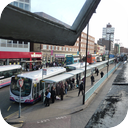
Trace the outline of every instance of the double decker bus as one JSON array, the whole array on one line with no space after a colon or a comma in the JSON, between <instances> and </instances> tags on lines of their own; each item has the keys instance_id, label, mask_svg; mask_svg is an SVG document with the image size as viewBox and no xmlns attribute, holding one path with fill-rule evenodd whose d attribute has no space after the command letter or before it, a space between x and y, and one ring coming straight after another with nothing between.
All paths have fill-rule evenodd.
<instances>
[{"instance_id":1,"label":"double decker bus","mask_svg":"<svg viewBox=\"0 0 128 128\"><path fill-rule=\"evenodd\" d=\"M22 68L21 65L6 65L4 66L0 66L0 88L7 86L11 83L11 77L16 74L20 74L22 72Z\"/></svg>"},{"instance_id":2,"label":"double decker bus","mask_svg":"<svg viewBox=\"0 0 128 128\"><path fill-rule=\"evenodd\" d=\"M36 70L38 71L33 71L28 73L20 74L16 76L12 76L10 87L10 100L13 101L19 102L20 87L19 84L18 80L21 79L23 79L23 85L21 89L21 103L28 103L32 104L41 99L42 93L46 91L45 90L43 84L44 84L43 81L45 78L48 78L52 76L66 72L66 69L62 67L51 67L51 68Z\"/></svg>"},{"instance_id":3,"label":"double decker bus","mask_svg":"<svg viewBox=\"0 0 128 128\"><path fill-rule=\"evenodd\" d=\"M90 64L98 62L96 61L97 59L97 55L95 54L91 54L87 55L87 62Z\"/></svg>"},{"instance_id":4,"label":"double decker bus","mask_svg":"<svg viewBox=\"0 0 128 128\"><path fill-rule=\"evenodd\" d=\"M66 65L72 64L79 63L80 58L79 55L67 55L66 58Z\"/></svg>"}]
</instances>

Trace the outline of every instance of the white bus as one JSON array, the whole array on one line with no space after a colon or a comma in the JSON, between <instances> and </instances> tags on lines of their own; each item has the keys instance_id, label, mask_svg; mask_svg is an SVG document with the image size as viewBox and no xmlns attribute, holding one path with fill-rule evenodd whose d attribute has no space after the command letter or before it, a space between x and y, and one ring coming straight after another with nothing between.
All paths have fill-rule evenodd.
<instances>
[{"instance_id":1,"label":"white bus","mask_svg":"<svg viewBox=\"0 0 128 128\"><path fill-rule=\"evenodd\" d=\"M102 60L102 56L98 56L96 60L98 61L96 62L101 62Z\"/></svg>"},{"instance_id":2,"label":"white bus","mask_svg":"<svg viewBox=\"0 0 128 128\"><path fill-rule=\"evenodd\" d=\"M67 72L70 71L74 70L85 67L85 62L80 62L78 63L72 64L64 66L65 67ZM89 65L88 61L87 63L87 67Z\"/></svg>"},{"instance_id":3,"label":"white bus","mask_svg":"<svg viewBox=\"0 0 128 128\"><path fill-rule=\"evenodd\" d=\"M59 74L66 72L66 69L62 67L50 67L52 68L42 69L41 69L37 71L33 71L28 73L20 74L16 76L13 76L11 80L10 91L10 100L13 101L19 102L19 83L18 81L20 78L23 79L23 85L21 89L21 103L30 103L32 104L41 99L41 95L44 95L41 93L45 92L45 90L43 84L45 83L43 83L43 79L50 77ZM45 74L42 79L42 73Z\"/></svg>"},{"instance_id":4,"label":"white bus","mask_svg":"<svg viewBox=\"0 0 128 128\"><path fill-rule=\"evenodd\" d=\"M6 65L4 66L0 66L0 88L4 87L10 84L11 82L11 77L16 74L21 74L22 69L21 65Z\"/></svg>"}]
</instances>

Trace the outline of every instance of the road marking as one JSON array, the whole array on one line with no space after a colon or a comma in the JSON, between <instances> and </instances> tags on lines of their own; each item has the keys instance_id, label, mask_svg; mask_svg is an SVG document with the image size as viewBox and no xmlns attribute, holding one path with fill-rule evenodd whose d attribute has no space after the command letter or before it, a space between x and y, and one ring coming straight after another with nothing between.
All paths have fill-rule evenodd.
<instances>
[{"instance_id":1,"label":"road marking","mask_svg":"<svg viewBox=\"0 0 128 128\"><path fill-rule=\"evenodd\" d=\"M8 106L10 107L6 110L9 111L11 107L12 106Z\"/></svg>"}]
</instances>

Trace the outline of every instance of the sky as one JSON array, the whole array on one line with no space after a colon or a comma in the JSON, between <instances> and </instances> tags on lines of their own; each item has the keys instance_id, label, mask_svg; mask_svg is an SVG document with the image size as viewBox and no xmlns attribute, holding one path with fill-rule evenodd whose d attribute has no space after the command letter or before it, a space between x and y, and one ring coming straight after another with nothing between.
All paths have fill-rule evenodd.
<instances>
[{"instance_id":1,"label":"sky","mask_svg":"<svg viewBox=\"0 0 128 128\"><path fill-rule=\"evenodd\" d=\"M89 35L93 36L95 39L95 43L97 43L98 38L102 38L102 29L109 23L115 28L114 39L114 43L120 43L122 47L123 46L128 48L128 15L127 0L101 0L96 10L96 13L93 14L90 20L89 25ZM86 0L31 0L31 12L44 12L66 23L70 25L72 25L82 7ZM14 0L5 0L7 1L5 5L2 3L4 5L0 5L1 6L5 7L8 3L12 2ZM87 33L86 27L83 31L86 33ZM0 11L1 13L1 9Z\"/></svg>"}]
</instances>

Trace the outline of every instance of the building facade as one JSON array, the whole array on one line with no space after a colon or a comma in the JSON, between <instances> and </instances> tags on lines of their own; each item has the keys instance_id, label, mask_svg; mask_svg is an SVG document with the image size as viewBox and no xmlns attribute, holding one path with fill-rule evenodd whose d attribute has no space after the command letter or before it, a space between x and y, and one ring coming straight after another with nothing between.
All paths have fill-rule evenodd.
<instances>
[{"instance_id":1,"label":"building facade","mask_svg":"<svg viewBox=\"0 0 128 128\"><path fill-rule=\"evenodd\" d=\"M114 42L114 35L115 27L114 29L110 23L109 22L106 26L106 28L103 28L102 34L102 38L106 40L110 40ZM110 33L111 33L111 34L110 35Z\"/></svg>"},{"instance_id":2,"label":"building facade","mask_svg":"<svg viewBox=\"0 0 128 128\"><path fill-rule=\"evenodd\" d=\"M114 54L113 42L109 40L106 40L102 38L98 40L97 43L98 45L105 46L106 50L105 48L106 52L107 55L109 51L109 46L110 48L110 54ZM110 47L109 45L110 43Z\"/></svg>"},{"instance_id":3,"label":"building facade","mask_svg":"<svg viewBox=\"0 0 128 128\"><path fill-rule=\"evenodd\" d=\"M87 34L83 32L82 32L80 37L77 40L74 45L75 46L59 46L53 45L41 44L41 46L42 58L44 62L51 61L49 62L56 61L64 61L66 56L70 54L75 55L79 54L81 58L81 59L85 56L86 52L86 48ZM69 28L71 27L71 26L51 16L43 12L35 12L35 14L36 14L50 20L54 22L56 22L65 26ZM88 38L88 54L90 54L94 53L94 48L95 38L89 35ZM30 50L32 51L36 51L34 50L38 51L40 49L35 48L35 46L41 47L38 45L40 44L34 43L32 45L31 43Z\"/></svg>"},{"instance_id":4,"label":"building facade","mask_svg":"<svg viewBox=\"0 0 128 128\"><path fill-rule=\"evenodd\" d=\"M61 62L65 60L66 55L77 55L79 54L82 60L83 56L84 58L86 54L86 48L87 34L83 32L81 33L81 37L80 50L79 47L79 38L76 40L78 41L76 41L74 46L66 46L68 45L63 46L49 45L45 44L41 44L41 46L42 58L44 62L51 61L49 62L56 61ZM94 46L95 38L89 35L88 42L88 54L93 54L94 52Z\"/></svg>"},{"instance_id":5,"label":"building facade","mask_svg":"<svg viewBox=\"0 0 128 128\"><path fill-rule=\"evenodd\" d=\"M29 52L30 50L30 43L25 41L10 40L0 39L0 51L13 51L17 52L15 51L22 52ZM31 0L18 0L16 1L15 1L11 3L10 4L25 10L28 11L32 10L31 9Z\"/></svg>"},{"instance_id":6,"label":"building facade","mask_svg":"<svg viewBox=\"0 0 128 128\"><path fill-rule=\"evenodd\" d=\"M103 46L99 45L95 43L94 48L94 53L100 55L106 54L105 53L105 49L106 49L105 45Z\"/></svg>"}]
</instances>

